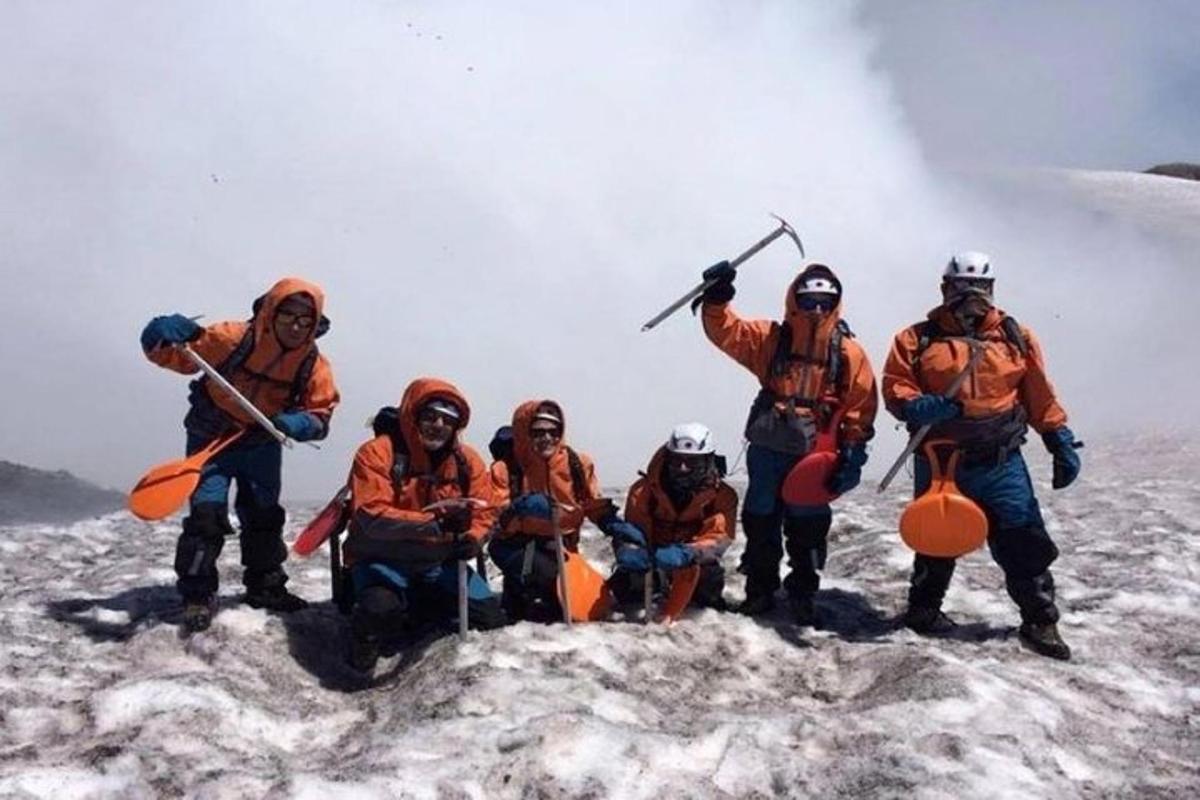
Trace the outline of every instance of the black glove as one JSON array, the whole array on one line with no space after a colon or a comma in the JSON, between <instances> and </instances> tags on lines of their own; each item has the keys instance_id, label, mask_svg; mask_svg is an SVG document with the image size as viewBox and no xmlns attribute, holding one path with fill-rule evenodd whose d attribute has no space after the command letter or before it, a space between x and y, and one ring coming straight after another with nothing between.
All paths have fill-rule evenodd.
<instances>
[{"instance_id":1,"label":"black glove","mask_svg":"<svg viewBox=\"0 0 1200 800\"><path fill-rule=\"evenodd\" d=\"M439 515L438 521L441 529L449 533L460 534L464 533L471 527L472 519L472 509L470 505L465 504L451 506L443 510Z\"/></svg>"},{"instance_id":2,"label":"black glove","mask_svg":"<svg viewBox=\"0 0 1200 800\"><path fill-rule=\"evenodd\" d=\"M1052 489L1060 489L1069 486L1077 477L1081 469L1081 459L1076 450L1083 447L1083 443L1075 440L1074 435L1068 427L1064 426L1055 430L1044 433L1042 438L1047 449L1053 457Z\"/></svg>"},{"instance_id":3,"label":"black glove","mask_svg":"<svg viewBox=\"0 0 1200 800\"><path fill-rule=\"evenodd\" d=\"M451 551L453 558L457 560L472 560L476 558L481 551L480 541L475 538L465 534L461 534L454 542L452 546Z\"/></svg>"},{"instance_id":4,"label":"black glove","mask_svg":"<svg viewBox=\"0 0 1200 800\"><path fill-rule=\"evenodd\" d=\"M703 271L702 278L705 282L714 281L692 304L693 314L701 303L718 305L727 303L734 297L736 292L733 283L737 273L736 268L732 267L728 261L721 261Z\"/></svg>"}]
</instances>

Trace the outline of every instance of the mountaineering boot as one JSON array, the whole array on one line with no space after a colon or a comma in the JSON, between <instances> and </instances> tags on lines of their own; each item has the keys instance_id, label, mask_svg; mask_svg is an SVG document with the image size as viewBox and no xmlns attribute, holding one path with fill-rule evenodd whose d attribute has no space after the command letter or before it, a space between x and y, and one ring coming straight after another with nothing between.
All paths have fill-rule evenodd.
<instances>
[{"instance_id":1,"label":"mountaineering boot","mask_svg":"<svg viewBox=\"0 0 1200 800\"><path fill-rule=\"evenodd\" d=\"M216 608L215 596L203 599L189 600L185 602L183 614L183 627L189 633L196 633L204 631L210 627Z\"/></svg>"},{"instance_id":2,"label":"mountaineering boot","mask_svg":"<svg viewBox=\"0 0 1200 800\"><path fill-rule=\"evenodd\" d=\"M764 515L744 513L742 521L747 540L738 570L746 575L746 598L737 609L738 613L749 616L760 616L771 611L775 604L774 595L780 584L779 575L779 566L783 556L782 529L782 515L778 513Z\"/></svg>"},{"instance_id":3,"label":"mountaineering boot","mask_svg":"<svg viewBox=\"0 0 1200 800\"><path fill-rule=\"evenodd\" d=\"M349 652L347 658L349 666L360 673L369 674L374 670L380 656L380 650L377 638L367 632L356 629L352 631Z\"/></svg>"},{"instance_id":4,"label":"mountaineering boot","mask_svg":"<svg viewBox=\"0 0 1200 800\"><path fill-rule=\"evenodd\" d=\"M764 615L768 613L774 609L775 603L773 594L758 594L754 595L748 595L744 601L737 607L737 613L748 616L754 617Z\"/></svg>"},{"instance_id":5,"label":"mountaineering boot","mask_svg":"<svg viewBox=\"0 0 1200 800\"><path fill-rule=\"evenodd\" d=\"M1066 661L1070 659L1071 652L1069 647L1060 636L1055 623L1031 623L1027 622L1020 625L1019 636L1021 642L1030 649L1039 654L1052 658Z\"/></svg>"},{"instance_id":6,"label":"mountaineering boot","mask_svg":"<svg viewBox=\"0 0 1200 800\"><path fill-rule=\"evenodd\" d=\"M817 616L814 601L814 596L810 594L789 595L789 602L794 624L803 627L817 627Z\"/></svg>"},{"instance_id":7,"label":"mountaineering boot","mask_svg":"<svg viewBox=\"0 0 1200 800\"><path fill-rule=\"evenodd\" d=\"M938 608L932 607L910 605L903 616L903 622L906 627L919 634L926 635L939 635L948 633L957 626L952 620Z\"/></svg>"},{"instance_id":8,"label":"mountaineering boot","mask_svg":"<svg viewBox=\"0 0 1200 800\"><path fill-rule=\"evenodd\" d=\"M287 591L285 587L277 585L275 586L261 586L253 588L248 588L245 597L245 602L253 608L285 612L295 612L309 607L307 601Z\"/></svg>"}]
</instances>

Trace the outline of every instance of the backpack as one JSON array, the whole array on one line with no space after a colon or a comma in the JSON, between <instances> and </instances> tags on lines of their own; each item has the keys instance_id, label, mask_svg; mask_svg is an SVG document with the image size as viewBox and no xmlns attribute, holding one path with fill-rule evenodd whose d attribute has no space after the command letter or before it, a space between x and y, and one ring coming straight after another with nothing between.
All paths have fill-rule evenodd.
<instances>
[{"instance_id":1,"label":"backpack","mask_svg":"<svg viewBox=\"0 0 1200 800\"><path fill-rule=\"evenodd\" d=\"M918 338L918 343L912 358L912 367L916 368L923 352L935 341L947 338L948 334L935 322L927 319L913 326ZM1006 315L1001 322L1001 327L1005 340L1015 347L1023 358L1028 356L1029 344L1016 319Z\"/></svg>"}]
</instances>

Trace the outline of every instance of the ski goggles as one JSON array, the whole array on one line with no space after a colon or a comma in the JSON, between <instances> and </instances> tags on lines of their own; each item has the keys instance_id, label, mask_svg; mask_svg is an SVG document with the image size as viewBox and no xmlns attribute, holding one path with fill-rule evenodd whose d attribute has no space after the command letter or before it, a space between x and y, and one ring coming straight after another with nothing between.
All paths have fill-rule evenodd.
<instances>
[{"instance_id":1,"label":"ski goggles","mask_svg":"<svg viewBox=\"0 0 1200 800\"><path fill-rule=\"evenodd\" d=\"M988 278L978 278L962 277L946 279L945 283L948 293L952 296L963 296L972 294L991 297L994 281Z\"/></svg>"},{"instance_id":2,"label":"ski goggles","mask_svg":"<svg viewBox=\"0 0 1200 800\"><path fill-rule=\"evenodd\" d=\"M801 311L808 312L818 311L829 312L837 305L837 296L832 294L822 293L807 293L796 295L796 305Z\"/></svg>"}]
</instances>

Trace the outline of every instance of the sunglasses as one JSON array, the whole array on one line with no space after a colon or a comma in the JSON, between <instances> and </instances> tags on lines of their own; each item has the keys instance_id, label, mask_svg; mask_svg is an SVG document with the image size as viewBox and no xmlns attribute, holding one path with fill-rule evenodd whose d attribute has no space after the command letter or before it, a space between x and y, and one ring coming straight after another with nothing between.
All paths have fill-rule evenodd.
<instances>
[{"instance_id":1,"label":"sunglasses","mask_svg":"<svg viewBox=\"0 0 1200 800\"><path fill-rule=\"evenodd\" d=\"M986 291L990 293L993 286L993 280L986 278L955 278L947 280L947 285L953 290L960 292L972 290Z\"/></svg>"},{"instance_id":2,"label":"sunglasses","mask_svg":"<svg viewBox=\"0 0 1200 800\"><path fill-rule=\"evenodd\" d=\"M459 421L456 417L433 409L428 409L421 411L418 415L417 420L419 424L428 425L434 425L439 423L449 427L456 427Z\"/></svg>"},{"instance_id":3,"label":"sunglasses","mask_svg":"<svg viewBox=\"0 0 1200 800\"><path fill-rule=\"evenodd\" d=\"M304 330L312 328L316 321L315 315L306 311L299 312L283 310L279 310L276 314L276 320L287 326L294 326Z\"/></svg>"},{"instance_id":4,"label":"sunglasses","mask_svg":"<svg viewBox=\"0 0 1200 800\"><path fill-rule=\"evenodd\" d=\"M548 427L544 428L530 428L530 436L532 440L545 439L557 439L561 438L561 431L555 428Z\"/></svg>"},{"instance_id":5,"label":"sunglasses","mask_svg":"<svg viewBox=\"0 0 1200 800\"><path fill-rule=\"evenodd\" d=\"M834 298L811 294L797 295L796 301L797 307L801 310L806 312L819 310L824 311L831 311L836 304L836 299Z\"/></svg>"}]
</instances>

